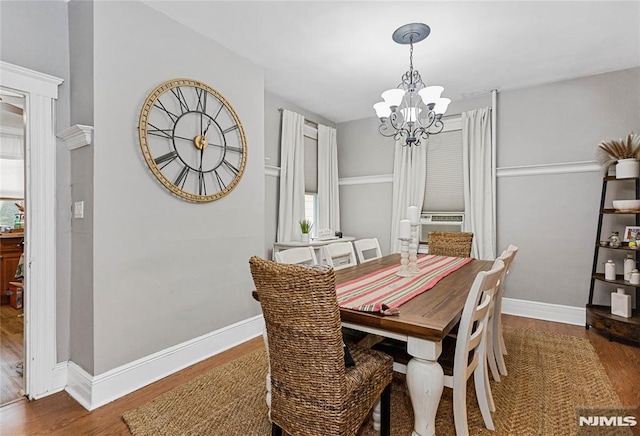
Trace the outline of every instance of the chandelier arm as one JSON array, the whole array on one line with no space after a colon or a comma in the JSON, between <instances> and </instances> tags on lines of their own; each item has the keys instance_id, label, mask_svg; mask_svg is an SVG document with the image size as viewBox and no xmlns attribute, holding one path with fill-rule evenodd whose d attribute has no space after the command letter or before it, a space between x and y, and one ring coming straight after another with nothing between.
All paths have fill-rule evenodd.
<instances>
[{"instance_id":1,"label":"chandelier arm","mask_svg":"<svg viewBox=\"0 0 640 436\"><path fill-rule=\"evenodd\" d=\"M428 110L428 112L427 117L423 118L418 118L417 120L419 127L426 129L429 129L434 123L437 119L437 116L434 111L426 109Z\"/></svg>"},{"instance_id":2,"label":"chandelier arm","mask_svg":"<svg viewBox=\"0 0 640 436\"><path fill-rule=\"evenodd\" d=\"M389 137L394 137L396 136L398 132L396 129L392 130L390 130L390 126L386 123L381 123L379 126L379 132L382 136ZM387 130L389 130L388 134Z\"/></svg>"},{"instance_id":3,"label":"chandelier arm","mask_svg":"<svg viewBox=\"0 0 640 436\"><path fill-rule=\"evenodd\" d=\"M437 134L442 132L444 128L444 123L440 120L442 119L437 119L433 125L431 126L435 127L436 130L430 130L430 128L428 134Z\"/></svg>"},{"instance_id":4,"label":"chandelier arm","mask_svg":"<svg viewBox=\"0 0 640 436\"><path fill-rule=\"evenodd\" d=\"M397 113L393 111L388 118L389 125L396 130L399 130L403 128L404 122L400 123L399 117Z\"/></svg>"}]
</instances>

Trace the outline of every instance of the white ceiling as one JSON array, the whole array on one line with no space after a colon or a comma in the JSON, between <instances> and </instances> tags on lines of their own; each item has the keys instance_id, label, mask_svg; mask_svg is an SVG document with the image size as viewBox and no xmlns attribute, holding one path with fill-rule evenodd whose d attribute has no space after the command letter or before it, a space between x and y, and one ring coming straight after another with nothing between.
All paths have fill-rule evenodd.
<instances>
[{"instance_id":1,"label":"white ceiling","mask_svg":"<svg viewBox=\"0 0 640 436\"><path fill-rule=\"evenodd\" d=\"M640 2L589 1L551 2L529 1L411 1L299 1L287 2L265 1L171 1L147 0L147 4L237 53L264 67L266 89L308 110L335 122L341 122L375 116L372 105L379 100L381 91L397 86L409 63L409 46L394 43L390 36L397 27L412 22L422 22L431 26L431 36L414 46L414 65L427 85L438 84L445 86L443 95L454 100L487 92L491 89L507 90L583 76L640 66Z\"/></svg>"}]
</instances>

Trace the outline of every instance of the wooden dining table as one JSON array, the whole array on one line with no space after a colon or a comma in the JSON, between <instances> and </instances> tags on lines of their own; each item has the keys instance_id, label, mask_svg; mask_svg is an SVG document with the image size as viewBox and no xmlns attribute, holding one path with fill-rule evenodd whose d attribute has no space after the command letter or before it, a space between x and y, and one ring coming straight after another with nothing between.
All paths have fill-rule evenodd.
<instances>
[{"instance_id":1,"label":"wooden dining table","mask_svg":"<svg viewBox=\"0 0 640 436\"><path fill-rule=\"evenodd\" d=\"M343 326L365 332L403 341L407 343L407 351L412 357L407 366L406 380L414 412L414 429L413 436L430 436L435 434L435 418L444 385L444 376L442 366L437 362L442 350L442 341L460 320L464 305L472 284L478 272L490 269L493 261L473 260L442 279L432 288L399 306L398 315L390 316L342 308L340 310ZM400 264L400 254L392 254L362 264L335 271L336 285L360 278L381 269Z\"/></svg>"}]
</instances>

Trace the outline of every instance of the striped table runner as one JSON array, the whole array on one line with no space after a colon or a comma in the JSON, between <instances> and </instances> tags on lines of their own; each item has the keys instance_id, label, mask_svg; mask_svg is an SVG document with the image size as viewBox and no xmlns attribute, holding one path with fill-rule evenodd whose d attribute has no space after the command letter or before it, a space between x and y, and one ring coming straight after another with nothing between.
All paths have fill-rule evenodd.
<instances>
[{"instance_id":1,"label":"striped table runner","mask_svg":"<svg viewBox=\"0 0 640 436\"><path fill-rule=\"evenodd\" d=\"M336 288L339 306L345 308L369 312L381 312L383 308L397 308L414 297L432 288L443 278L470 262L472 258L463 258L432 255L418 256L417 262L419 273L411 277L400 277L395 274L399 269L401 265L395 265L369 274L357 279L337 285Z\"/></svg>"}]
</instances>

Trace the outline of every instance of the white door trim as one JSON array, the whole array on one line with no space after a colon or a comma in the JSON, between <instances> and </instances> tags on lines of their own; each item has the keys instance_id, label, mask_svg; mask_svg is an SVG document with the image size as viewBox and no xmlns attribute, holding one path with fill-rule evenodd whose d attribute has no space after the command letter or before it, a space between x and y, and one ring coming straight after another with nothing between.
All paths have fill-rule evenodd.
<instances>
[{"instance_id":1,"label":"white door trim","mask_svg":"<svg viewBox=\"0 0 640 436\"><path fill-rule=\"evenodd\" d=\"M56 235L55 208L56 188L55 165L56 158L55 115L55 100L58 96L58 87L64 80L52 76L0 61L0 85L25 95L26 128L25 133L25 190L26 194L25 245L25 264L27 268L25 276L25 391L29 398L36 399L63 389L66 383L66 377L61 377L56 360L56 250L55 243Z\"/></svg>"}]
</instances>

